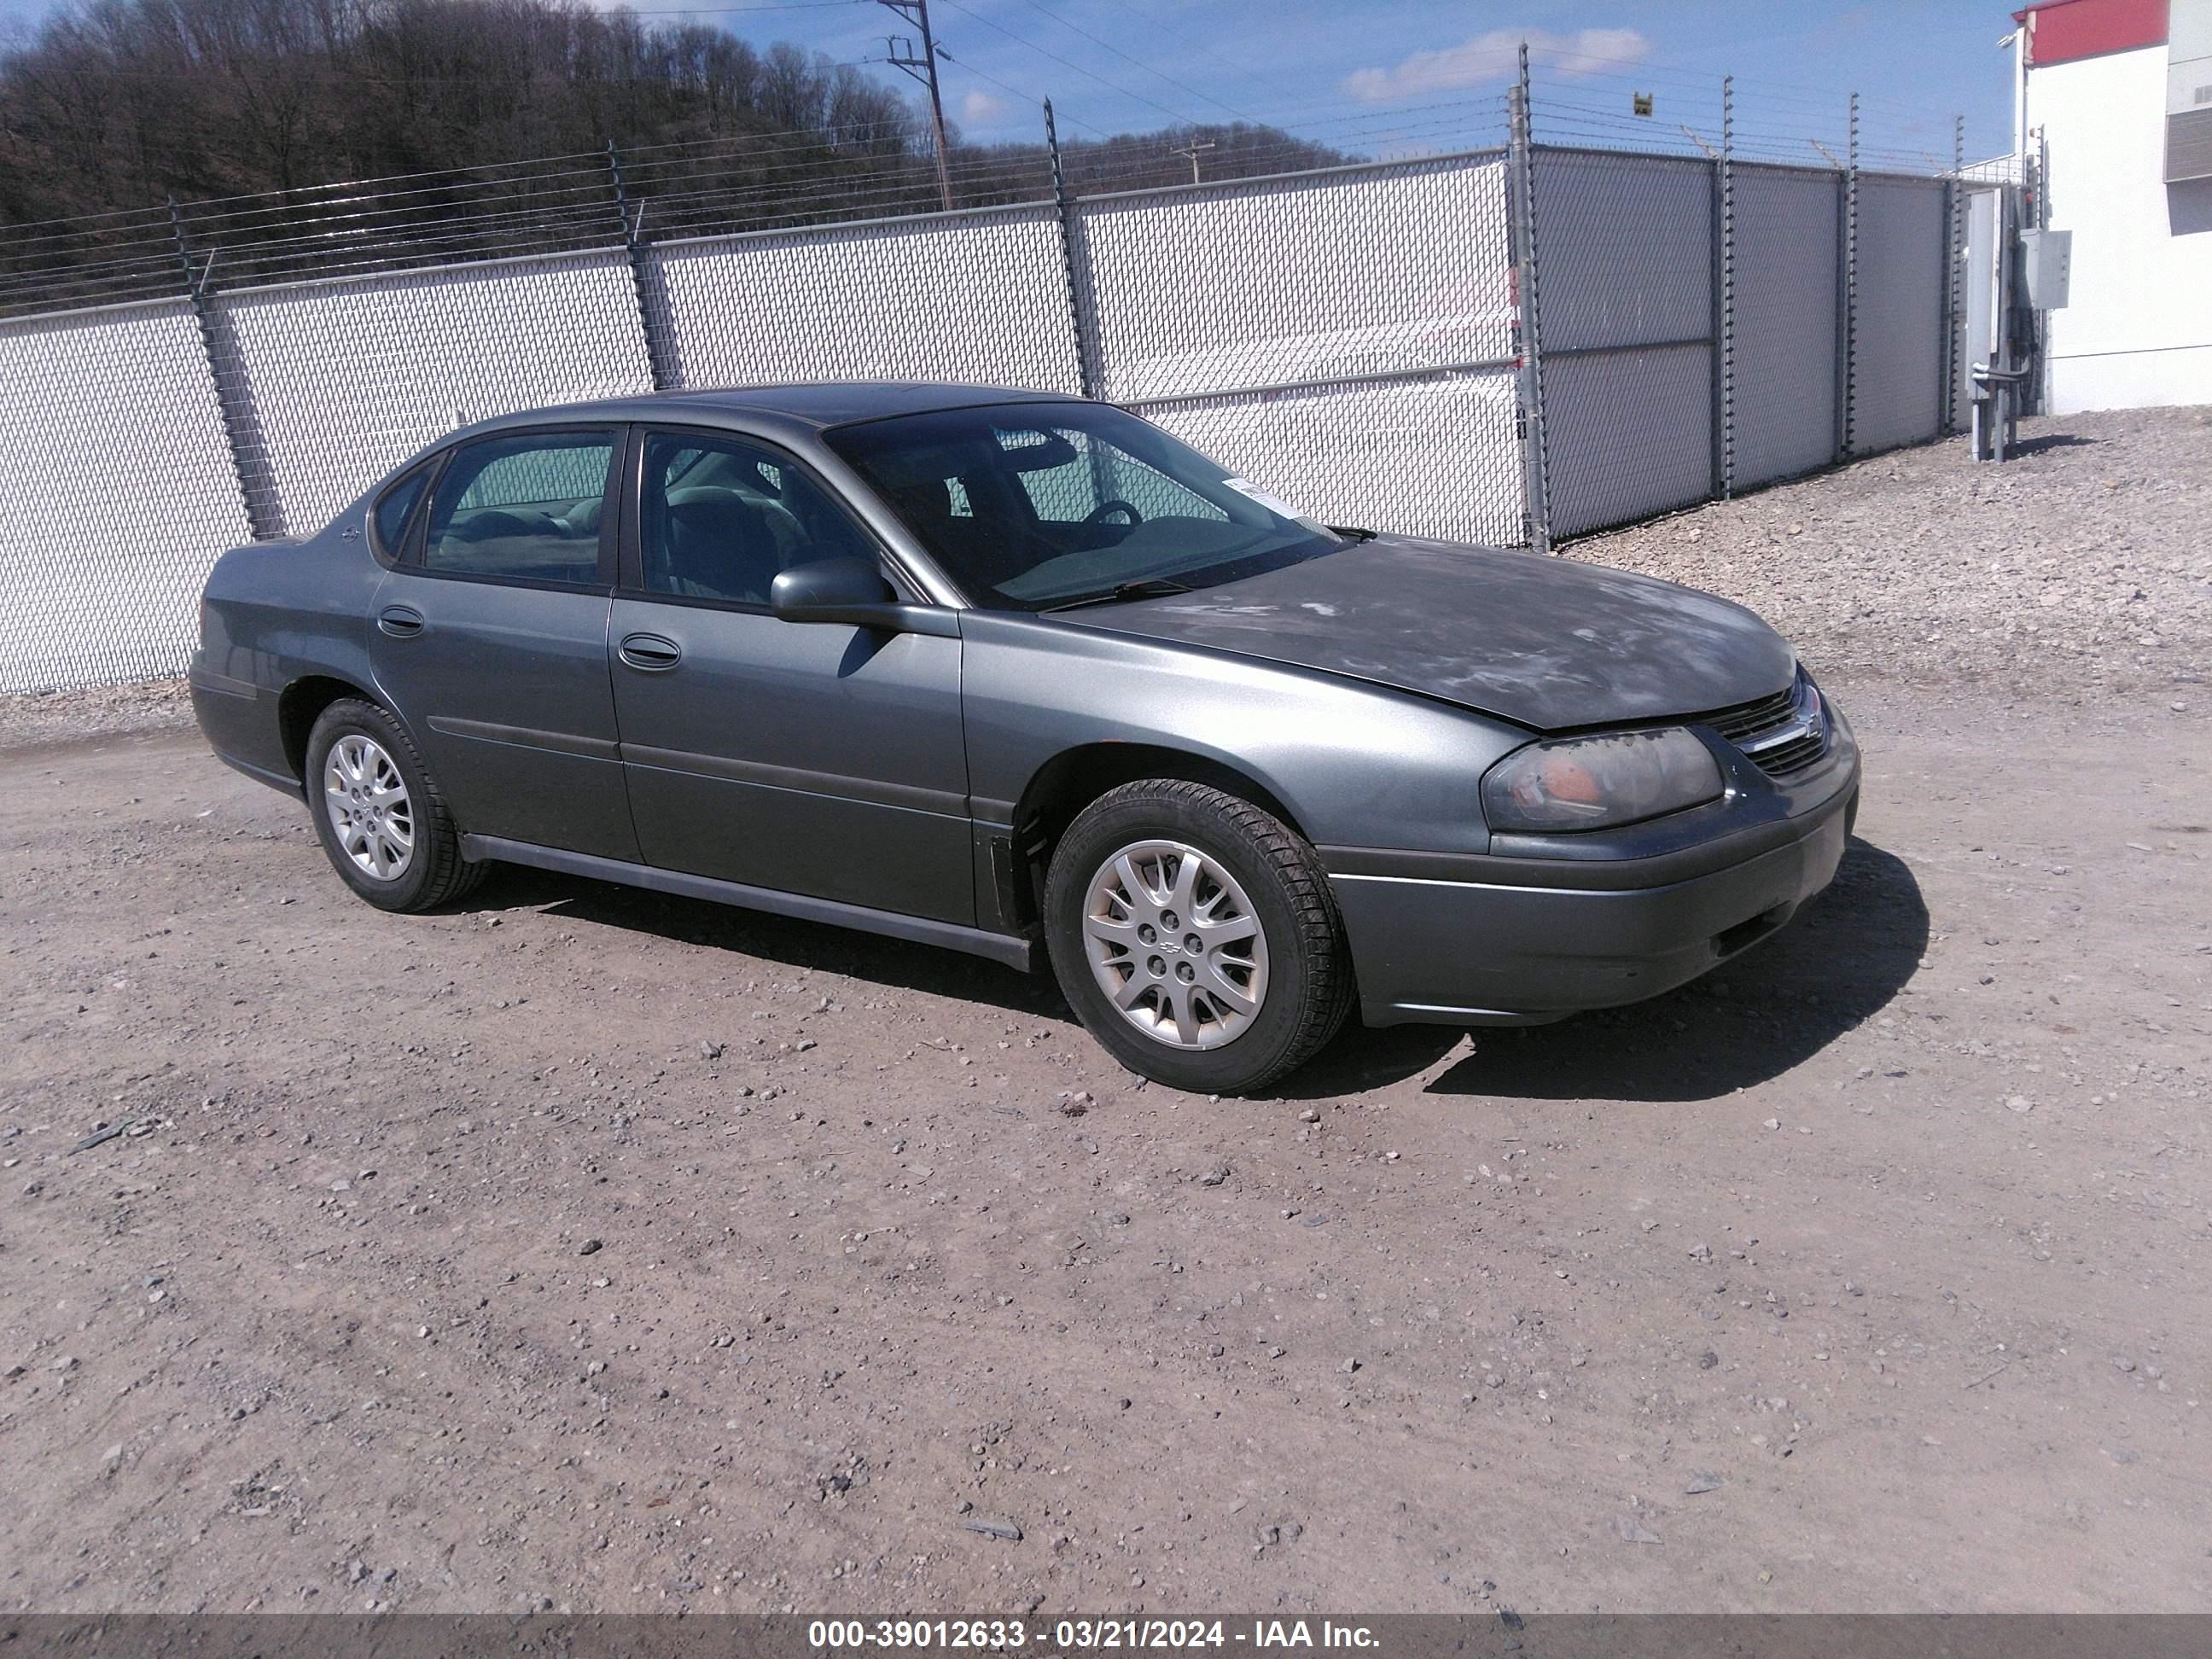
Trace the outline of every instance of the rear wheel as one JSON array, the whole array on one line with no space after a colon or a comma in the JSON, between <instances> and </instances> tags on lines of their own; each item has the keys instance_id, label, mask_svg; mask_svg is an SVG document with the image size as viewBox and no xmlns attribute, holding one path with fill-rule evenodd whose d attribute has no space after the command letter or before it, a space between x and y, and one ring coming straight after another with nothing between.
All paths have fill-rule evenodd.
<instances>
[{"instance_id":1,"label":"rear wheel","mask_svg":"<svg viewBox=\"0 0 2212 1659\"><path fill-rule=\"evenodd\" d=\"M355 892L380 908L399 912L422 911L458 899L477 885L488 866L462 858L458 830L410 738L390 712L364 699L335 701L317 720L309 735L306 761L307 794L318 837L337 872Z\"/></svg>"},{"instance_id":2,"label":"rear wheel","mask_svg":"<svg viewBox=\"0 0 2212 1659\"><path fill-rule=\"evenodd\" d=\"M1178 780L1133 782L1108 793L1081 812L1054 848L1045 897L1047 942L1062 991L1094 1037L1126 1066L1164 1084L1194 1091L1239 1094L1260 1090L1309 1060L1339 1029L1350 1006L1352 979L1340 925L1325 874L1310 847L1267 811L1216 788Z\"/></svg>"}]
</instances>

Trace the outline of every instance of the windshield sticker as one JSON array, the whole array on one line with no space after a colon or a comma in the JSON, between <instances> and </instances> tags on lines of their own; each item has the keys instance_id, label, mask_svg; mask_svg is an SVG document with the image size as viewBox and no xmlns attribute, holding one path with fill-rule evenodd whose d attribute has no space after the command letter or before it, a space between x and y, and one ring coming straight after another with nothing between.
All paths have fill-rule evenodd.
<instances>
[{"instance_id":1,"label":"windshield sticker","mask_svg":"<svg viewBox=\"0 0 2212 1659\"><path fill-rule=\"evenodd\" d=\"M1310 522L1303 514L1285 501L1251 483L1240 477L1230 477L1223 480L1224 486L1237 491L1271 511L1285 518L1303 522Z\"/></svg>"}]
</instances>

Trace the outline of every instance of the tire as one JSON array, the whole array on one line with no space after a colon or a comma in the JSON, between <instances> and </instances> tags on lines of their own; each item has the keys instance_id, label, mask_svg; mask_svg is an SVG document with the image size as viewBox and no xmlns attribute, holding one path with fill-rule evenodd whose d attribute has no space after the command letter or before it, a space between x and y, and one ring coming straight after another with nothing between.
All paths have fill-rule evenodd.
<instances>
[{"instance_id":1,"label":"tire","mask_svg":"<svg viewBox=\"0 0 2212 1659\"><path fill-rule=\"evenodd\" d=\"M430 909L461 898L480 882L489 866L463 858L458 828L410 738L390 711L364 700L348 698L333 702L316 719L307 745L304 791L318 838L337 873L357 895L380 909L406 914Z\"/></svg>"},{"instance_id":2,"label":"tire","mask_svg":"<svg viewBox=\"0 0 2212 1659\"><path fill-rule=\"evenodd\" d=\"M1352 975L1334 898L1314 849L1277 818L1250 803L1206 785L1172 779L1124 784L1091 802L1061 836L1049 866L1044 905L1046 938L1055 974L1072 1007L1096 1040L1125 1067L1167 1085L1196 1093L1240 1094L1258 1091L1310 1060L1340 1028L1352 1001Z\"/></svg>"}]
</instances>

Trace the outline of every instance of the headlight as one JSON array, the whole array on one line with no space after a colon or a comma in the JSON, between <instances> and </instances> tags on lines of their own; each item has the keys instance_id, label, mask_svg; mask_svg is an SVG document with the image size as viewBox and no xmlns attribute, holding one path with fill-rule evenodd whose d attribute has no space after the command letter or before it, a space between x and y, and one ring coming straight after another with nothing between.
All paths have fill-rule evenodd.
<instances>
[{"instance_id":1,"label":"headlight","mask_svg":"<svg viewBox=\"0 0 2212 1659\"><path fill-rule=\"evenodd\" d=\"M1711 801L1724 793L1720 768L1705 744L1686 729L1678 727L1539 743L1520 749L1494 766L1483 780L1481 798L1492 830L1553 832L1598 829L1637 822Z\"/></svg>"}]
</instances>

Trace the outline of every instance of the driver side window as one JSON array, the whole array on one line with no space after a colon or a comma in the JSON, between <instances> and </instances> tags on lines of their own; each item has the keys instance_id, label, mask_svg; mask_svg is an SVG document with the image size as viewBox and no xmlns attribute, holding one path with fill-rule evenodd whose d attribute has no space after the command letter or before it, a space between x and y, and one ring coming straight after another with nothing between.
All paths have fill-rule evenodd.
<instances>
[{"instance_id":1,"label":"driver side window","mask_svg":"<svg viewBox=\"0 0 2212 1659\"><path fill-rule=\"evenodd\" d=\"M830 494L799 469L768 450L744 441L679 432L650 433L646 442L643 488L640 501L640 552L644 589L659 595L757 605L767 605L775 575L800 564L840 557L877 560L878 550Z\"/></svg>"},{"instance_id":2,"label":"driver side window","mask_svg":"<svg viewBox=\"0 0 2212 1659\"><path fill-rule=\"evenodd\" d=\"M600 526L617 436L611 431L526 434L478 441L458 450L435 490L422 556L423 568L432 572L586 586L599 582Z\"/></svg>"}]
</instances>

